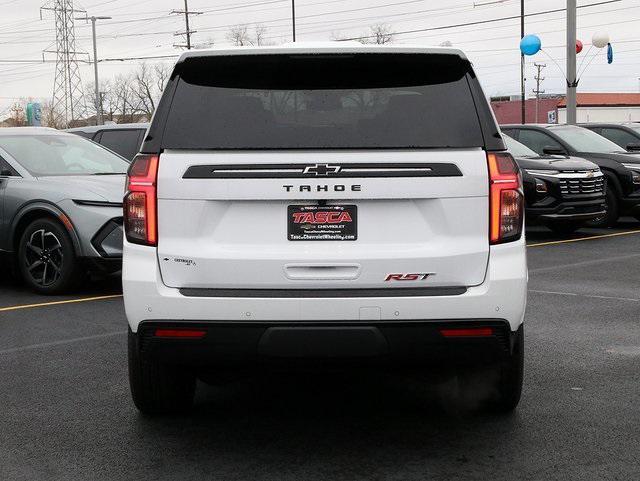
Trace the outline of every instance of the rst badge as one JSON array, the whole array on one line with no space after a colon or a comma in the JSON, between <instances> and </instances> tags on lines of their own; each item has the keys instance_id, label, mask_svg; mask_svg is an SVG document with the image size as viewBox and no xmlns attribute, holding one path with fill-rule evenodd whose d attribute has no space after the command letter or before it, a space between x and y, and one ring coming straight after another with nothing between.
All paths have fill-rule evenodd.
<instances>
[{"instance_id":1,"label":"rst badge","mask_svg":"<svg viewBox=\"0 0 640 481\"><path fill-rule=\"evenodd\" d=\"M288 240L295 241L314 240L327 240L352 241L357 240L357 205L327 205L323 206L315 205L289 205L287 210L288 220Z\"/></svg>"},{"instance_id":2,"label":"rst badge","mask_svg":"<svg viewBox=\"0 0 640 481\"><path fill-rule=\"evenodd\" d=\"M435 275L435 273L402 273L398 274L389 274L385 279L386 282L393 281L422 281L427 279L431 276Z\"/></svg>"}]
</instances>

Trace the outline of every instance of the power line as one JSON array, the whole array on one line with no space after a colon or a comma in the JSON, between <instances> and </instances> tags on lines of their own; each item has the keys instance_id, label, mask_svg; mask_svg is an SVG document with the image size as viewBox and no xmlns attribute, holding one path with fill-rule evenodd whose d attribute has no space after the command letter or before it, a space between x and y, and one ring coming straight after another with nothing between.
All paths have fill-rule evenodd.
<instances>
[{"instance_id":1,"label":"power line","mask_svg":"<svg viewBox=\"0 0 640 481\"><path fill-rule=\"evenodd\" d=\"M461 23L452 25L448 25L419 29L407 30L398 32L394 32L394 35L400 35L410 33L414 33L441 30L452 28L485 24L509 20L520 19L521 15L512 15L512 16ZM543 15L551 13L564 12L564 7L559 9L548 10L527 14L525 14L525 17L529 17ZM619 2L622 0L605 0L600 2L578 6L578 8L585 8ZM372 35L340 39L340 41L359 40L369 39L375 37Z\"/></svg>"}]
</instances>

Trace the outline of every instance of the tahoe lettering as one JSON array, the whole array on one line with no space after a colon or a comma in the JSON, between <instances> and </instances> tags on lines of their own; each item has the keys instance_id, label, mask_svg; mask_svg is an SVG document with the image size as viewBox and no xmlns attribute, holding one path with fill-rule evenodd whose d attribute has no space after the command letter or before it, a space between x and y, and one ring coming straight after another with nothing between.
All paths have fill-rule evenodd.
<instances>
[{"instance_id":1,"label":"tahoe lettering","mask_svg":"<svg viewBox=\"0 0 640 481\"><path fill-rule=\"evenodd\" d=\"M300 185L296 186L292 185L283 185L284 190L287 192L327 192L331 191L336 192L346 192L344 191L358 192L362 190L361 185L357 184L349 185L338 184L334 185L325 185Z\"/></svg>"}]
</instances>

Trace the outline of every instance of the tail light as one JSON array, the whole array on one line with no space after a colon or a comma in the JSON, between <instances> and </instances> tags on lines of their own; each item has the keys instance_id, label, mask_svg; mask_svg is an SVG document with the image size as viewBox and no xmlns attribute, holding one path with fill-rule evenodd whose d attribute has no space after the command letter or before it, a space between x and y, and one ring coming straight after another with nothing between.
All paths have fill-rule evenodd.
<instances>
[{"instance_id":1,"label":"tail light","mask_svg":"<svg viewBox=\"0 0 640 481\"><path fill-rule=\"evenodd\" d=\"M156 186L159 157L155 155L138 154L134 159L129 169L127 178L126 191L124 199L124 229L127 240L133 243L153 246L157 245L157 205Z\"/></svg>"},{"instance_id":2,"label":"tail light","mask_svg":"<svg viewBox=\"0 0 640 481\"><path fill-rule=\"evenodd\" d=\"M516 240L521 237L523 225L523 195L521 174L517 165L511 155L507 153L488 153L487 157L490 183L490 244L497 244Z\"/></svg>"}]
</instances>

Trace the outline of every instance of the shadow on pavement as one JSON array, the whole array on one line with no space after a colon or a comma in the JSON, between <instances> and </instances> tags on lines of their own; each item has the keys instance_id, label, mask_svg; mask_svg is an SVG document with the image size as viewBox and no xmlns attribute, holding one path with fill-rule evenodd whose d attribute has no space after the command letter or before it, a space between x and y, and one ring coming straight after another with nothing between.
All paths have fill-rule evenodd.
<instances>
[{"instance_id":1,"label":"shadow on pavement","mask_svg":"<svg viewBox=\"0 0 640 481\"><path fill-rule=\"evenodd\" d=\"M620 220L614 228L590 228L586 227L578 230L571 235L562 236L541 225L527 225L526 230L526 235L528 243L546 242L560 240L581 238L615 233L636 230L640 229L640 223L636 219L624 217Z\"/></svg>"}]
</instances>

